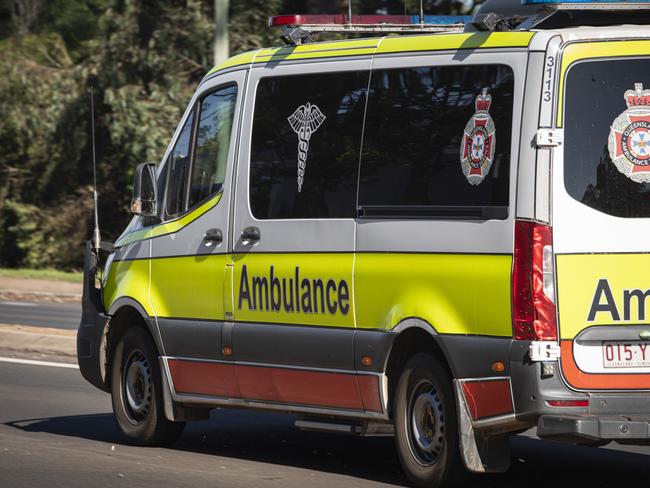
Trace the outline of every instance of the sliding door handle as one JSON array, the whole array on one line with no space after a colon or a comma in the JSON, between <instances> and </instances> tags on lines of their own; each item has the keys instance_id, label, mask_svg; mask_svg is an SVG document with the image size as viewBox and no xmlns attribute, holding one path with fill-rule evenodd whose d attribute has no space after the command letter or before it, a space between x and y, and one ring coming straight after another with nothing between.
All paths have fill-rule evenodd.
<instances>
[{"instance_id":1,"label":"sliding door handle","mask_svg":"<svg viewBox=\"0 0 650 488\"><path fill-rule=\"evenodd\" d=\"M251 226L246 228L242 231L241 238L243 245L250 245L254 244L260 240L260 232L259 228Z\"/></svg>"}]
</instances>

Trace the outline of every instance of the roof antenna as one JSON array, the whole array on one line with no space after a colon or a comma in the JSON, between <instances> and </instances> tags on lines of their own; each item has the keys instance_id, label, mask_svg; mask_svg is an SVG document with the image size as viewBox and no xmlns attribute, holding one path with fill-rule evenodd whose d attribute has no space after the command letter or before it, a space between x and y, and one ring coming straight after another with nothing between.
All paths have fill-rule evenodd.
<instances>
[{"instance_id":1,"label":"roof antenna","mask_svg":"<svg viewBox=\"0 0 650 488\"><path fill-rule=\"evenodd\" d=\"M93 172L93 191L94 213L94 226L92 240L93 249L94 249L96 253L99 253L101 242L101 236L99 227L98 208L98 200L96 176L96 156L95 133L94 93L94 87L92 84L90 87L91 115L92 148Z\"/></svg>"}]
</instances>

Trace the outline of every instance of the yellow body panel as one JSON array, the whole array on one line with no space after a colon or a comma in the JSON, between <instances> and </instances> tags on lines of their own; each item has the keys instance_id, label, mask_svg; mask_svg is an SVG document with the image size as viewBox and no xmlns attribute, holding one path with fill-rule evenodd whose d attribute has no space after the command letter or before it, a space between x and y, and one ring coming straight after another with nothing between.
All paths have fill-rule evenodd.
<instances>
[{"instance_id":1,"label":"yellow body panel","mask_svg":"<svg viewBox=\"0 0 650 488\"><path fill-rule=\"evenodd\" d=\"M160 258L151 260L151 300L147 296L148 260L114 262L106 289L107 305L119 296L130 296L143 304L151 315L154 309L158 316L215 320L225 320L224 302L236 321L280 323L390 330L407 318L418 318L430 323L438 333L510 336L512 331L510 284L512 257L507 255L468 255L360 253L356 257L351 253L313 254L236 254L232 259L226 255L218 255ZM309 282L310 297L304 302L303 279ZM313 284L317 279L322 282L323 292ZM290 310L283 302L284 297L293 304ZM296 267L300 285L296 291ZM260 288L253 284L254 279L259 280ZM310 303L311 311L301 306ZM291 295L281 291L291 289Z\"/></svg>"},{"instance_id":2,"label":"yellow body panel","mask_svg":"<svg viewBox=\"0 0 650 488\"><path fill-rule=\"evenodd\" d=\"M328 57L340 57L366 55L373 55L381 39L379 38L373 38L371 39L357 39L351 40L313 43L309 43L295 46L286 46L262 49L258 51L254 61L256 63L274 62L288 60L321 58Z\"/></svg>"},{"instance_id":3,"label":"yellow body panel","mask_svg":"<svg viewBox=\"0 0 650 488\"><path fill-rule=\"evenodd\" d=\"M647 271L650 267L650 254L585 254L583 255L557 255L557 276L558 284L557 295L560 299L559 304L559 326L562 339L572 339L585 328L598 325L628 325L650 322L650 313L646 313L644 318L639 317L639 297L631 298L628 317L626 319L624 297L625 291L639 290L643 293L650 288L650 279ZM604 305L608 303L608 294L604 291L598 292L598 285L601 280L606 280L612 301L610 311L604 311ZM593 304L601 304L602 310L593 313L593 320L588 320ZM647 299L646 310L650 312L650 299Z\"/></svg>"},{"instance_id":4,"label":"yellow body panel","mask_svg":"<svg viewBox=\"0 0 650 488\"><path fill-rule=\"evenodd\" d=\"M112 305L118 298L127 297L134 299L144 308L148 315L153 316L153 311L148 297L149 291L149 260L132 260L130 261L114 261L111 266L104 288L104 292L103 296L105 309L109 310Z\"/></svg>"},{"instance_id":5,"label":"yellow body panel","mask_svg":"<svg viewBox=\"0 0 650 488\"><path fill-rule=\"evenodd\" d=\"M419 51L431 51L465 49L503 48L518 47L527 47L535 33L529 32L494 32L492 33L469 33L403 36L386 37L377 48L376 54L380 54Z\"/></svg>"},{"instance_id":6,"label":"yellow body panel","mask_svg":"<svg viewBox=\"0 0 650 488\"><path fill-rule=\"evenodd\" d=\"M151 268L152 283L151 290L151 301L157 315L161 317L190 318L213 320L224 320L224 311L223 302L225 267L228 257L224 254L151 259Z\"/></svg>"},{"instance_id":7,"label":"yellow body panel","mask_svg":"<svg viewBox=\"0 0 650 488\"><path fill-rule=\"evenodd\" d=\"M390 330L405 318L416 317L425 320L439 333L508 336L512 335L510 276L513 256L499 255L392 254L362 254L357 254L355 268L355 287L358 327Z\"/></svg>"},{"instance_id":8,"label":"yellow body panel","mask_svg":"<svg viewBox=\"0 0 650 488\"><path fill-rule=\"evenodd\" d=\"M405 53L420 51L432 51L464 49L514 48L528 46L535 33L529 32L496 32L488 33L429 34L404 36L393 36L311 43L294 46L285 46L266 48L240 54L229 59L222 64L213 68L208 74L212 74L231 67L289 60L329 58L327 57L369 56L377 54Z\"/></svg>"},{"instance_id":9,"label":"yellow body panel","mask_svg":"<svg viewBox=\"0 0 650 488\"><path fill-rule=\"evenodd\" d=\"M221 70L239 66L247 65L252 63L258 50L253 50L236 55L231 57L221 64L216 66L208 72L208 76L209 75Z\"/></svg>"},{"instance_id":10,"label":"yellow body panel","mask_svg":"<svg viewBox=\"0 0 650 488\"><path fill-rule=\"evenodd\" d=\"M355 327L354 303L352 273L354 257L352 253L310 254L259 254L252 253L234 255L234 305L236 321L263 322L345 327ZM264 299L260 301L258 293L254 292L253 278L260 280L265 279L270 291L272 279L277 279L280 287L284 285L286 290L294 289L292 295L283 292L279 294L278 287L274 287L275 299L279 296L281 305L279 310L273 310L270 296L266 300L266 293L262 293ZM336 301L336 312L331 313L320 299L320 291L314 292L313 280L321 280L325 288L330 280L336 285L336 290L329 289L329 296L323 290L323 295L333 307ZM312 304L312 312L297 309L297 301L303 302L306 291L303 287L303 280L309 280L309 300ZM299 268L298 280L300 284L298 291L295 290L296 268ZM286 297L287 303L291 300L293 311L288 311L283 301ZM339 288L343 280L345 286L339 294ZM254 304L252 299L253 292L257 298ZM347 308L344 314L341 310L341 305ZM246 276L242 275L246 266ZM273 278L270 272L273 266ZM314 302L313 297L319 298ZM249 292L248 298L245 291Z\"/></svg>"},{"instance_id":11,"label":"yellow body panel","mask_svg":"<svg viewBox=\"0 0 650 488\"><path fill-rule=\"evenodd\" d=\"M564 49L562 56L560 83L558 94L558 106L557 123L558 127L562 127L563 123L563 114L564 92L567 72L574 63L583 60L598 58L617 58L644 55L645 56L650 55L650 41L641 40L633 41L609 41L599 41L585 42L570 44Z\"/></svg>"}]
</instances>

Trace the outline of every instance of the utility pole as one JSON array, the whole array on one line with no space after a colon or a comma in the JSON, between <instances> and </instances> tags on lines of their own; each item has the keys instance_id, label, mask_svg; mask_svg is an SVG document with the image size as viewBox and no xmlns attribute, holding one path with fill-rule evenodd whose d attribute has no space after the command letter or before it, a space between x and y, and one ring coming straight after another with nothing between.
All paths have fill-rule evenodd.
<instances>
[{"instance_id":1,"label":"utility pole","mask_svg":"<svg viewBox=\"0 0 650 488\"><path fill-rule=\"evenodd\" d=\"M229 46L228 23L229 0L214 0L215 23L214 40L214 64L218 65L224 62L229 56Z\"/></svg>"}]
</instances>

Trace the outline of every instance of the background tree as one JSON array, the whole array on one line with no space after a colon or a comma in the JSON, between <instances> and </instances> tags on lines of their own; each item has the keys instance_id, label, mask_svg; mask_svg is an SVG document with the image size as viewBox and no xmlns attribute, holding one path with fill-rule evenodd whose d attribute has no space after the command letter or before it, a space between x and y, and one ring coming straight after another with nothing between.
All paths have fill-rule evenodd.
<instances>
[{"instance_id":1,"label":"background tree","mask_svg":"<svg viewBox=\"0 0 650 488\"><path fill-rule=\"evenodd\" d=\"M129 207L133 169L139 161L159 161L198 82L213 65L216 4L219 0L0 0L0 266L56 267L68 270L81 267L83 245L92 227L90 119L88 85L95 87L97 155L101 229L105 238L113 241L130 220ZM239 0L228 3L228 40L231 54L278 43L278 33L267 28L268 16L283 13L347 13L347 0ZM418 13L418 0L353 0L354 13ZM425 1L426 12L457 13L474 5L464 1Z\"/></svg>"}]
</instances>

